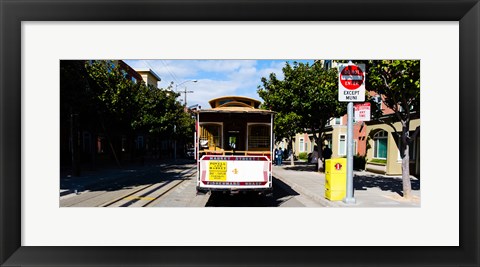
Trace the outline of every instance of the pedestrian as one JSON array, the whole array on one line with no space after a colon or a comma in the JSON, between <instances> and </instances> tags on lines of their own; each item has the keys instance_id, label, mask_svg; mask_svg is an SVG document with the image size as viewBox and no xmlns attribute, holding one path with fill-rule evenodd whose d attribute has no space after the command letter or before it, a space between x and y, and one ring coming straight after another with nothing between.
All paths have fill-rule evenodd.
<instances>
[{"instance_id":1,"label":"pedestrian","mask_svg":"<svg viewBox=\"0 0 480 267\"><path fill-rule=\"evenodd\" d=\"M314 148L311 154L310 163L314 163L317 164L318 162L318 147L316 146L314 146Z\"/></svg>"},{"instance_id":2,"label":"pedestrian","mask_svg":"<svg viewBox=\"0 0 480 267\"><path fill-rule=\"evenodd\" d=\"M288 156L288 152L287 148L284 148L283 153L283 159L286 160L287 160Z\"/></svg>"},{"instance_id":3,"label":"pedestrian","mask_svg":"<svg viewBox=\"0 0 480 267\"><path fill-rule=\"evenodd\" d=\"M325 161L325 159L330 159L332 154L332 150L327 146L329 145L325 145L325 146L322 152L322 155Z\"/></svg>"},{"instance_id":4,"label":"pedestrian","mask_svg":"<svg viewBox=\"0 0 480 267\"><path fill-rule=\"evenodd\" d=\"M325 145L323 151L322 150L323 163L324 169L325 167L325 160L330 159L332 155L332 150L327 146L329 145Z\"/></svg>"},{"instance_id":5,"label":"pedestrian","mask_svg":"<svg viewBox=\"0 0 480 267\"><path fill-rule=\"evenodd\" d=\"M275 152L276 156L275 154L276 158L276 165L280 166L281 164L281 159L282 161L281 156L282 152L281 151L283 150L279 149L276 149L276 154Z\"/></svg>"}]
</instances>

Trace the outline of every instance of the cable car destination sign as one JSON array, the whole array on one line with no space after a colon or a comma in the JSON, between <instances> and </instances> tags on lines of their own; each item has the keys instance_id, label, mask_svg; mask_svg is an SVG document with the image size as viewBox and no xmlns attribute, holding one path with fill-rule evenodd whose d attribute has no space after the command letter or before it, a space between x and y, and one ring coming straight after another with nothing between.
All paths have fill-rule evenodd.
<instances>
[{"instance_id":1,"label":"cable car destination sign","mask_svg":"<svg viewBox=\"0 0 480 267\"><path fill-rule=\"evenodd\" d=\"M356 64L358 65L350 64L339 64L339 89L338 100L341 102L365 102L365 64Z\"/></svg>"}]
</instances>

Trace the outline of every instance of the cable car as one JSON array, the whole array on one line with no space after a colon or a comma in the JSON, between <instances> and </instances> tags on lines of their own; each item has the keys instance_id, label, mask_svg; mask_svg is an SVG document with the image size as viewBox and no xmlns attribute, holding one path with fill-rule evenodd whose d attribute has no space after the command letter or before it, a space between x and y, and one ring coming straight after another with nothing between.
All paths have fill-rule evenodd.
<instances>
[{"instance_id":1,"label":"cable car","mask_svg":"<svg viewBox=\"0 0 480 267\"><path fill-rule=\"evenodd\" d=\"M273 132L274 111L259 109L261 102L255 99L239 96L225 96L209 100L211 108L196 110L196 119L195 145L197 165L197 192L202 193L210 191L221 191L233 193L253 191L265 194L270 194L272 190L272 178Z\"/></svg>"}]
</instances>

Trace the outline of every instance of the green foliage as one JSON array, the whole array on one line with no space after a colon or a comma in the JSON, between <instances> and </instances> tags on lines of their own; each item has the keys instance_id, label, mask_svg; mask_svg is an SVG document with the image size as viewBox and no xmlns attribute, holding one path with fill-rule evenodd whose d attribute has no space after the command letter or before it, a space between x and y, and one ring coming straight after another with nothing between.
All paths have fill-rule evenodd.
<instances>
[{"instance_id":1,"label":"green foliage","mask_svg":"<svg viewBox=\"0 0 480 267\"><path fill-rule=\"evenodd\" d=\"M368 162L381 164L385 165L387 162L387 160L385 159L372 159Z\"/></svg>"},{"instance_id":2,"label":"green foliage","mask_svg":"<svg viewBox=\"0 0 480 267\"><path fill-rule=\"evenodd\" d=\"M291 140L296 133L301 131L299 122L301 118L296 111L291 108L289 100L292 100L294 96L290 90L286 87L285 82L277 79L275 73L271 73L268 79L264 77L261 80L263 84L263 88L259 86L258 89L259 96L264 100L262 107L277 112L274 123L275 141L279 142L285 138Z\"/></svg>"},{"instance_id":3,"label":"green foliage","mask_svg":"<svg viewBox=\"0 0 480 267\"><path fill-rule=\"evenodd\" d=\"M86 114L90 116L96 115L92 111L94 107L92 100L92 93L88 84L87 76L88 76L82 61L74 60L60 60L60 96L61 100L60 105L61 110L60 115L68 119L72 113L77 114L79 113Z\"/></svg>"},{"instance_id":4,"label":"green foliage","mask_svg":"<svg viewBox=\"0 0 480 267\"><path fill-rule=\"evenodd\" d=\"M136 96L140 89L141 84L135 84L130 80L126 79L121 69L111 61L95 61L92 63L86 62L85 67L88 74L89 82L92 88L92 97L95 104L97 112L111 125L116 124L122 127L128 127L138 114L139 106Z\"/></svg>"},{"instance_id":5,"label":"green foliage","mask_svg":"<svg viewBox=\"0 0 480 267\"><path fill-rule=\"evenodd\" d=\"M383 116L383 111L379 105L371 105L375 108L372 113L374 118L391 126L393 130L392 133L400 141L399 148L400 155L402 159L402 176L404 197L411 198L411 187L409 165L409 155L408 150L411 143L419 132L419 126L411 137L410 132L410 122L413 116L419 117L420 107L420 60L377 60L370 61L367 65L367 78L366 89L374 92L382 97L382 101L389 108L394 111L394 116ZM394 122L400 122L402 126L400 133L393 125Z\"/></svg>"},{"instance_id":6,"label":"green foliage","mask_svg":"<svg viewBox=\"0 0 480 267\"><path fill-rule=\"evenodd\" d=\"M291 139L295 134L309 129L313 132L316 143L321 143L322 134L326 124L331 117L337 117L344 114L346 110L346 104L337 101L338 95L338 74L336 69L326 69L320 64L315 64L311 65L302 63L294 62L292 66L287 62L283 70L284 76L284 80L279 80L273 72L268 78L263 77L261 80L263 85L258 87L258 93L264 101L264 107L277 112L274 129L277 141L284 138Z\"/></svg>"},{"instance_id":7,"label":"green foliage","mask_svg":"<svg viewBox=\"0 0 480 267\"><path fill-rule=\"evenodd\" d=\"M299 155L299 159L302 160L307 160L308 158L308 153L306 152L300 152Z\"/></svg>"},{"instance_id":8,"label":"green foliage","mask_svg":"<svg viewBox=\"0 0 480 267\"><path fill-rule=\"evenodd\" d=\"M420 111L420 60L376 60L370 61L367 65L367 78L366 89L382 96L384 104L395 112L398 120L407 121L410 117L411 113ZM381 110L377 108L375 113L376 117L383 115Z\"/></svg>"},{"instance_id":9,"label":"green foliage","mask_svg":"<svg viewBox=\"0 0 480 267\"><path fill-rule=\"evenodd\" d=\"M175 136L193 134L194 120L184 110L183 106L176 100L178 93L173 92L171 88L161 89L147 85L143 82L135 83L126 77L125 71L111 61L96 61L92 63L86 63L85 66L90 82L93 86L92 95L92 100L96 103L96 107L98 111L110 125L115 125L126 130L144 130L151 133L172 135L175 131Z\"/></svg>"}]
</instances>

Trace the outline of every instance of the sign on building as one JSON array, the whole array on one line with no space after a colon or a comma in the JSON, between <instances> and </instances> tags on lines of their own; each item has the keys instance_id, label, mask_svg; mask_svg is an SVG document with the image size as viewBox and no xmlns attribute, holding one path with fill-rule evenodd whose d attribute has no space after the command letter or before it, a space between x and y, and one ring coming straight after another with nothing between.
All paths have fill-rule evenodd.
<instances>
[{"instance_id":1,"label":"sign on building","mask_svg":"<svg viewBox=\"0 0 480 267\"><path fill-rule=\"evenodd\" d=\"M360 103L354 104L354 115L355 121L370 121L371 113L371 106L369 102L364 102L366 103Z\"/></svg>"},{"instance_id":2,"label":"sign on building","mask_svg":"<svg viewBox=\"0 0 480 267\"><path fill-rule=\"evenodd\" d=\"M365 102L365 64L360 64L356 65L352 64L339 64L339 89L338 100L341 102Z\"/></svg>"}]
</instances>

